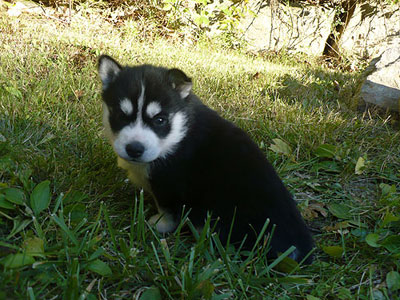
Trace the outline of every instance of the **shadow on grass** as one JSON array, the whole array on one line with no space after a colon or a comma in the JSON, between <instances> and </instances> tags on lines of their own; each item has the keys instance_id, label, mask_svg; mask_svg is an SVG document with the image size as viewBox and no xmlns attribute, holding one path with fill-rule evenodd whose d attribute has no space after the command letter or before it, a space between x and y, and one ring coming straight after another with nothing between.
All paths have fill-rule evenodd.
<instances>
[{"instance_id":1,"label":"shadow on grass","mask_svg":"<svg viewBox=\"0 0 400 300\"><path fill-rule=\"evenodd\" d=\"M57 193L75 191L80 191L87 195L86 205L90 207L97 207L100 201L104 201L113 210L123 212L132 205L135 190L131 184L126 181L126 174L116 166L116 158L111 147L101 136L94 131L88 132L84 129L75 128L73 132L63 132L54 128L49 125L35 120L18 118L11 120L6 118L0 121L0 131L4 139L0 144L0 153L2 157L8 157L15 162L19 170L32 169L33 182L40 182L47 179L51 181L51 186Z\"/></svg>"}]
</instances>

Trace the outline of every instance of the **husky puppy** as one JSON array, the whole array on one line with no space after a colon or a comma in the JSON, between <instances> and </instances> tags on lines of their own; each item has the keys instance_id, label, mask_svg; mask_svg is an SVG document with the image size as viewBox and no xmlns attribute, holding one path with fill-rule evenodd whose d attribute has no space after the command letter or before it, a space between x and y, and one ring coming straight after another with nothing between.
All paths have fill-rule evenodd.
<instances>
[{"instance_id":1,"label":"husky puppy","mask_svg":"<svg viewBox=\"0 0 400 300\"><path fill-rule=\"evenodd\" d=\"M192 82L182 71L146 65L130 67L122 66L111 57L104 55L99 58L98 69L103 88L103 120L105 132L118 156L119 166L127 170L131 181L151 193L155 200L159 214L149 219L159 232L169 232L174 230L179 222L184 205L187 212L190 208L189 218L196 228L202 228L208 211L216 221L216 229L222 242L226 242L233 222L230 242L240 245L244 241L245 248L251 248L267 219L271 219L266 232L271 233L272 224L276 225L270 244L270 256L275 257L293 245L297 248L290 256L300 262L313 247L313 240L290 194L264 155L246 133L205 105L191 92ZM310 256L306 262L312 262Z\"/></svg>"}]
</instances>

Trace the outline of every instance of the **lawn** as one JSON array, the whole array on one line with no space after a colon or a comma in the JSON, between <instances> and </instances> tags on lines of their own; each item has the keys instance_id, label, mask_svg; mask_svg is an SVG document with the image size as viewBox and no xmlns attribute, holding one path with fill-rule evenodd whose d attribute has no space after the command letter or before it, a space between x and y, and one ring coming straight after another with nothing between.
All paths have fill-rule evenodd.
<instances>
[{"instance_id":1,"label":"lawn","mask_svg":"<svg viewBox=\"0 0 400 300\"><path fill-rule=\"evenodd\" d=\"M392 117L372 111L357 112L356 96L365 62L360 62L356 71L346 67L330 69L321 59L304 55L272 54L258 55L225 48L208 40L192 44L154 35L143 36L134 22L112 24L99 15L82 10L73 15L71 25L32 13L10 18L2 8L0 16L0 299L272 299L400 299L400 136L398 125ZM283 255L274 261L266 260L266 250L262 240L247 257L238 255L232 247L225 248L207 225L201 234L190 233L191 223L183 215L181 225L173 234L159 235L145 221L155 211L147 196L132 187L123 171L117 168L115 155L101 133L101 86L97 73L97 57L102 53L111 55L127 65L148 63L181 69L193 79L195 93L207 104L248 132L268 157L295 198L316 239L315 260L311 266L297 265Z\"/></svg>"}]
</instances>

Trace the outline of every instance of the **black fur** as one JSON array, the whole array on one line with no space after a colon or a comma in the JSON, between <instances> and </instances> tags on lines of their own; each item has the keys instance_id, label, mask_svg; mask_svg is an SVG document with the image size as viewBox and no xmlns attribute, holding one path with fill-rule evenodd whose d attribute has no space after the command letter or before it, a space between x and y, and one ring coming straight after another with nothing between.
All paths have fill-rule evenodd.
<instances>
[{"instance_id":1,"label":"black fur","mask_svg":"<svg viewBox=\"0 0 400 300\"><path fill-rule=\"evenodd\" d=\"M226 242L235 211L236 215L230 243L240 244L247 234L245 245L247 249L252 247L267 218L271 219L267 231L271 232L272 224L277 224L270 243L271 249L269 253L271 257L276 257L279 252L283 252L293 245L297 248L294 258L299 262L312 250L313 241L309 231L290 194L262 152L246 133L203 104L192 92L183 100L179 95L179 86L190 80L186 75L178 76L177 87L171 85L171 74L176 74L176 69L172 72L166 69L149 66L132 67L124 67L115 80L103 93L104 100L109 106L118 108L112 102L123 94L137 97L141 79L146 87L146 101L159 101L165 111L183 111L188 118L187 132L183 140L179 143L174 152L165 158L156 160L150 163L149 183L152 191L159 205L178 220L181 215L182 207L191 210L189 217L194 225L201 227L206 219L207 211L211 212L213 218L219 218L216 227L222 242ZM117 130L121 127L121 120L110 118L111 126ZM306 262L310 263L312 259L311 255Z\"/></svg>"}]
</instances>

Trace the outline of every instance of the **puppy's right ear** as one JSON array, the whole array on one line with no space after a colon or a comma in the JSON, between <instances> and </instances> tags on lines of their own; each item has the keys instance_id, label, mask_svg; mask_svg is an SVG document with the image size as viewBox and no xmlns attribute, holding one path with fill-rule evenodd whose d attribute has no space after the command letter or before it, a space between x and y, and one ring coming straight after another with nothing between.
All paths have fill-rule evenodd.
<instances>
[{"instance_id":1,"label":"puppy's right ear","mask_svg":"<svg viewBox=\"0 0 400 300\"><path fill-rule=\"evenodd\" d=\"M109 84L113 82L120 71L122 67L121 67L119 63L109 56L105 55L101 55L99 58L98 67L99 76L100 76L104 91L109 85Z\"/></svg>"}]
</instances>

